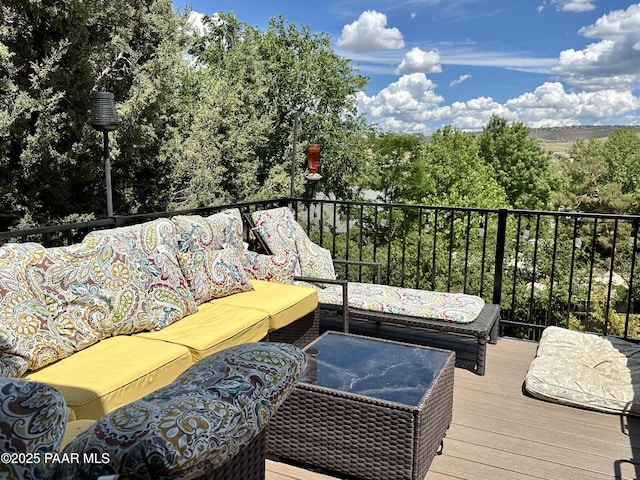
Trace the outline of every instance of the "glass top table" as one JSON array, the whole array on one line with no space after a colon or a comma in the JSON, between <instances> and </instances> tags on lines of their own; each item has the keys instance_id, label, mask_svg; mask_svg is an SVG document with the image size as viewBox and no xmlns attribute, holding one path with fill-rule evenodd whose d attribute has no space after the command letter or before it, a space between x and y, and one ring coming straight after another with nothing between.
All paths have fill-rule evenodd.
<instances>
[{"instance_id":1,"label":"glass top table","mask_svg":"<svg viewBox=\"0 0 640 480\"><path fill-rule=\"evenodd\" d=\"M354 394L402 404L410 406L417 406L431 385L435 377L442 369L451 354L449 351L411 345L367 337L355 336L338 332L327 332L311 344L305 349L309 366L301 382Z\"/></svg>"}]
</instances>

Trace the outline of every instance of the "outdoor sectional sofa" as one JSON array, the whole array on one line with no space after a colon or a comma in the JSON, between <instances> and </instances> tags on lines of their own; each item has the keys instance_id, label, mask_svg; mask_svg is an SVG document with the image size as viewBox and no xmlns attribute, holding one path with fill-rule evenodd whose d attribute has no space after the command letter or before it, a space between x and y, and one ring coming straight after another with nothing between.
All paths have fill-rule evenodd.
<instances>
[{"instance_id":1,"label":"outdoor sectional sofa","mask_svg":"<svg viewBox=\"0 0 640 480\"><path fill-rule=\"evenodd\" d=\"M0 247L0 377L24 380L53 387L65 400L69 420L84 419L94 421L169 384L193 365L215 353L233 346L264 340L305 345L318 336L317 294L314 288L290 284L296 259L285 256L259 255L244 248L241 212L235 209L206 217L190 215L154 220L143 224L92 232L80 243L61 247L46 248L36 243L10 244Z\"/></svg>"},{"instance_id":2,"label":"outdoor sectional sofa","mask_svg":"<svg viewBox=\"0 0 640 480\"><path fill-rule=\"evenodd\" d=\"M170 384L115 410L95 421L79 420L68 422L66 401L57 390L43 383L3 377L0 381L1 402L0 407L0 478L8 480L125 480L203 479L244 480L265 480L265 428L271 417L289 394L306 369L307 362L304 352L293 344L257 342L234 346L213 354L194 364Z\"/></svg>"}]
</instances>

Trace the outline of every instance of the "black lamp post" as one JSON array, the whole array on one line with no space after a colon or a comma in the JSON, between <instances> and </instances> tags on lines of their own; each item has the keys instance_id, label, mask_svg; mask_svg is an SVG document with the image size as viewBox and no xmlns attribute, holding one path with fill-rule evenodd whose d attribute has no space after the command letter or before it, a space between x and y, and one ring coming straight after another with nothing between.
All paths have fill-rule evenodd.
<instances>
[{"instance_id":1,"label":"black lamp post","mask_svg":"<svg viewBox=\"0 0 640 480\"><path fill-rule=\"evenodd\" d=\"M111 167L109 154L108 133L118 128L120 122L115 108L114 97L113 93L92 91L91 94L91 125L97 130L103 132L104 146L105 179L106 185L107 213L108 218L113 216L113 209L111 179Z\"/></svg>"}]
</instances>

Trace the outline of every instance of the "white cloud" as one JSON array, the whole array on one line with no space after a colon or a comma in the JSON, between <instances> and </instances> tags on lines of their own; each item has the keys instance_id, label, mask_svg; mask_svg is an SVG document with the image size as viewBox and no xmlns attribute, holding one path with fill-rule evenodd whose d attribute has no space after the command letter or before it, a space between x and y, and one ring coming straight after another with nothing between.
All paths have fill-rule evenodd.
<instances>
[{"instance_id":1,"label":"white cloud","mask_svg":"<svg viewBox=\"0 0 640 480\"><path fill-rule=\"evenodd\" d=\"M415 47L406 54L396 70L395 74L425 73L438 73L442 72L441 61L440 55L437 50L424 51L417 47Z\"/></svg>"},{"instance_id":2,"label":"white cloud","mask_svg":"<svg viewBox=\"0 0 640 480\"><path fill-rule=\"evenodd\" d=\"M640 123L640 96L633 95L640 83L640 2L621 10L612 11L578 32L586 38L595 40L580 50L563 50L557 58L529 58L501 52L478 52L468 48L449 49L445 46L429 53L416 48L406 53L396 72L405 75L370 97L362 92L357 95L359 110L367 116L368 120L384 129L429 134L447 124L465 130L481 130L494 114L512 121L520 121L532 128L577 125L617 124L626 125ZM441 64L515 69L555 75L558 81L548 81L534 89L500 103L489 97L480 97L448 104L437 91L437 86L426 76L429 66L440 68ZM561 9L576 11L580 8L587 9L593 2L548 0L542 6L552 4ZM449 82L452 87L465 81L471 76L463 75ZM392 64L387 58L386 65Z\"/></svg>"},{"instance_id":3,"label":"white cloud","mask_svg":"<svg viewBox=\"0 0 640 480\"><path fill-rule=\"evenodd\" d=\"M438 109L438 105L445 99L435 93L436 85L422 73L414 73L400 77L397 81L392 83L375 95L369 96L361 92L358 93L359 111L366 113L369 121L380 124L383 128L391 130L401 130L409 132L420 132L426 128L426 122L432 120L430 112Z\"/></svg>"},{"instance_id":4,"label":"white cloud","mask_svg":"<svg viewBox=\"0 0 640 480\"><path fill-rule=\"evenodd\" d=\"M201 35L206 33L206 30L203 19L206 16L202 13L194 11L191 11L188 17L187 22L190 27L188 34L196 33Z\"/></svg>"},{"instance_id":5,"label":"white cloud","mask_svg":"<svg viewBox=\"0 0 640 480\"><path fill-rule=\"evenodd\" d=\"M567 92L560 82L546 82L532 92L525 93L502 104L489 97L479 97L463 102L455 102L447 106L440 106L444 99L436 93L436 85L423 74L410 74L402 77L377 94L369 97L361 92L358 97L359 110L366 114L370 122L379 124L382 128L399 131L429 133L445 125L450 125L463 130L480 130L494 114L512 121L520 121L532 128L576 125L583 124L598 124L614 119L620 119L620 124L637 124L636 110L640 108L640 97L634 96L631 91L603 90L592 92Z\"/></svg>"},{"instance_id":6,"label":"white cloud","mask_svg":"<svg viewBox=\"0 0 640 480\"><path fill-rule=\"evenodd\" d=\"M552 0L552 3L555 4L557 9L561 11L578 12L583 12L590 11L596 8L593 0Z\"/></svg>"},{"instance_id":7,"label":"white cloud","mask_svg":"<svg viewBox=\"0 0 640 480\"><path fill-rule=\"evenodd\" d=\"M451 81L449 85L451 87L458 85L471 78L471 75L469 74L464 74L462 75L456 79Z\"/></svg>"},{"instance_id":8,"label":"white cloud","mask_svg":"<svg viewBox=\"0 0 640 480\"><path fill-rule=\"evenodd\" d=\"M630 5L626 10L617 10L601 17L592 25L580 29L579 33L588 38L600 38L599 42L592 43L582 50L567 49L561 52L557 64L551 71L560 75L570 84L585 90L595 90L603 88L626 90L640 80L640 4Z\"/></svg>"},{"instance_id":9,"label":"white cloud","mask_svg":"<svg viewBox=\"0 0 640 480\"><path fill-rule=\"evenodd\" d=\"M362 13L356 21L343 27L342 33L336 44L338 47L355 52L368 52L387 49L398 49L404 47L404 42L402 34L397 28L387 28L387 18L385 14L370 10Z\"/></svg>"},{"instance_id":10,"label":"white cloud","mask_svg":"<svg viewBox=\"0 0 640 480\"><path fill-rule=\"evenodd\" d=\"M608 89L590 92L566 92L562 84L558 82L548 82L535 89L535 91L526 93L505 103L510 117L524 122L531 127L585 124L598 124L611 118L619 118L632 113L640 107L640 98L633 95L631 90L621 91Z\"/></svg>"}]
</instances>

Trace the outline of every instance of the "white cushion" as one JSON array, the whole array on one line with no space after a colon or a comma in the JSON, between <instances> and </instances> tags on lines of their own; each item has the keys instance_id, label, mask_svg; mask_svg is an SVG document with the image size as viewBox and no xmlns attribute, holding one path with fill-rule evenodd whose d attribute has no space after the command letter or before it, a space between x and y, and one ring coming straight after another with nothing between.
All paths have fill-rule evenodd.
<instances>
[{"instance_id":1,"label":"white cushion","mask_svg":"<svg viewBox=\"0 0 640 480\"><path fill-rule=\"evenodd\" d=\"M566 405L581 407L604 412L640 414L640 345L614 337L603 336L555 327L547 327L543 333L535 357L530 366L525 379L525 390L536 398L552 401Z\"/></svg>"}]
</instances>

